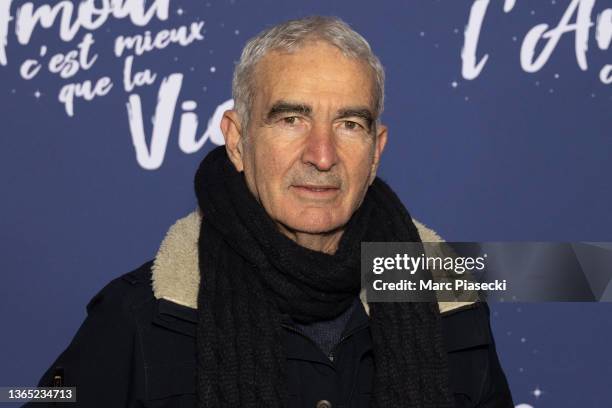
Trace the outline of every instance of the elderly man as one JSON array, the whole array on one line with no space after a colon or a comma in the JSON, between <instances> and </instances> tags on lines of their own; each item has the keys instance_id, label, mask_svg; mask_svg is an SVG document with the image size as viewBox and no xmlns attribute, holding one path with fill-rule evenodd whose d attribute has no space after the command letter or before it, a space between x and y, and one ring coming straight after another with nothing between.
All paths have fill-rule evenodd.
<instances>
[{"instance_id":1,"label":"elderly man","mask_svg":"<svg viewBox=\"0 0 612 408\"><path fill-rule=\"evenodd\" d=\"M276 25L248 41L235 72L233 84L235 108L224 113L221 125L226 144L207 154L194 177L199 209L171 226L154 260L111 282L87 304L88 316L71 344L45 374L40 385L76 385L78 406L99 407L399 407L513 407L491 334L486 304L368 303L360 299L360 243L367 241L432 241L440 238L412 218L389 186L375 176L387 139L387 128L380 123L384 91L383 68L365 40L337 18L311 17Z\"/></svg>"}]
</instances>

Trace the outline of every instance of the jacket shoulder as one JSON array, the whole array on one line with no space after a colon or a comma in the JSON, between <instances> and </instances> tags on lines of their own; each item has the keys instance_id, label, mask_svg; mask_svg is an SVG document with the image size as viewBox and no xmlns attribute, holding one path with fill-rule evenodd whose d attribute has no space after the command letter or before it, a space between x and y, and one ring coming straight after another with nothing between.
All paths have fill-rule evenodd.
<instances>
[{"instance_id":1,"label":"jacket shoulder","mask_svg":"<svg viewBox=\"0 0 612 408\"><path fill-rule=\"evenodd\" d=\"M489 308L486 302L476 302L441 314L442 324L442 331L444 339L448 352L458 351L464 349L480 346L485 346L492 343L492 335L490 330L489 315Z\"/></svg>"},{"instance_id":2,"label":"jacket shoulder","mask_svg":"<svg viewBox=\"0 0 612 408\"><path fill-rule=\"evenodd\" d=\"M115 278L105 285L86 305L87 316L66 348L55 360L38 381L38 386L50 386L57 385L78 387L78 401L76 407L95 407L128 406L134 388L140 387L142 375L139 370L142 365L138 361L135 309L144 304L150 304L153 297L150 283L151 269L151 260L132 271ZM36 406L29 404L24 407Z\"/></svg>"},{"instance_id":3,"label":"jacket shoulder","mask_svg":"<svg viewBox=\"0 0 612 408\"><path fill-rule=\"evenodd\" d=\"M139 267L112 280L108 283L95 295L91 299L86 306L87 314L103 312L111 308L117 311L117 308L124 312L128 312L134 307L143 302L153 298L151 286L151 277L152 273L151 268L154 261L147 261Z\"/></svg>"}]
</instances>

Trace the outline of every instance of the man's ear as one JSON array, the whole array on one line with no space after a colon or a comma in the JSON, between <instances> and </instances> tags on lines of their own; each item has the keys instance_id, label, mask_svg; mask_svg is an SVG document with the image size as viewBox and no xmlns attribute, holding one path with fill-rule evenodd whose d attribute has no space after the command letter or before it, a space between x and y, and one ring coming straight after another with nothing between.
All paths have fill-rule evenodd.
<instances>
[{"instance_id":1,"label":"man's ear","mask_svg":"<svg viewBox=\"0 0 612 408\"><path fill-rule=\"evenodd\" d=\"M232 110L225 111L221 120L221 130L225 140L225 145L228 156L234 165L236 170L240 172L244 170L243 153L244 155L241 123L237 111Z\"/></svg>"},{"instance_id":2,"label":"man's ear","mask_svg":"<svg viewBox=\"0 0 612 408\"><path fill-rule=\"evenodd\" d=\"M381 124L377 128L377 132L375 142L374 153L374 157L370 177L369 184L371 185L375 179L377 171L383 151L387 142L387 134L388 130L386 126Z\"/></svg>"}]
</instances>

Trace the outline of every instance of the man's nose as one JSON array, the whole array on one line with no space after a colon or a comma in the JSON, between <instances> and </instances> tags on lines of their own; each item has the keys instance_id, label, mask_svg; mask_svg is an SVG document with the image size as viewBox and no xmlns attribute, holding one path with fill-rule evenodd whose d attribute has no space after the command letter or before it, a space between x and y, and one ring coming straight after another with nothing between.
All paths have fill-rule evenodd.
<instances>
[{"instance_id":1,"label":"man's nose","mask_svg":"<svg viewBox=\"0 0 612 408\"><path fill-rule=\"evenodd\" d=\"M317 123L311 128L307 138L306 145L303 154L303 161L314 166L321 171L325 171L329 170L337 163L338 159L336 142L331 124L327 123Z\"/></svg>"}]
</instances>

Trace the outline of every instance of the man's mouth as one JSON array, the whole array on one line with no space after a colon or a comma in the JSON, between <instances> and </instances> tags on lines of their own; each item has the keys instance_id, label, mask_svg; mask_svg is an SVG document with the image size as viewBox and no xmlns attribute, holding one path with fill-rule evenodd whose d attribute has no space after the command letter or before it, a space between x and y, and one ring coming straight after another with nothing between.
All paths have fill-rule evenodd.
<instances>
[{"instance_id":1,"label":"man's mouth","mask_svg":"<svg viewBox=\"0 0 612 408\"><path fill-rule=\"evenodd\" d=\"M309 196L315 197L319 197L323 198L330 197L334 195L339 191L339 187L331 185L294 185L292 186L298 193Z\"/></svg>"}]
</instances>

